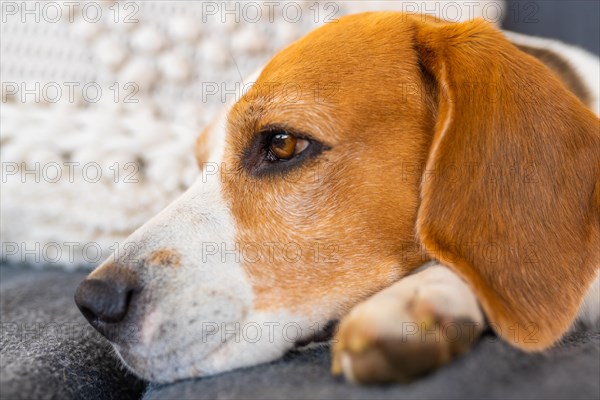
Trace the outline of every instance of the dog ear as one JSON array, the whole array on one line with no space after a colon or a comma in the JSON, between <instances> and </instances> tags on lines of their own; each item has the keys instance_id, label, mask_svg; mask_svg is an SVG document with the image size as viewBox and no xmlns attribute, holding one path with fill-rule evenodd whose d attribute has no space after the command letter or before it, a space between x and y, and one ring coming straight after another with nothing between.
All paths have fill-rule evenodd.
<instances>
[{"instance_id":1,"label":"dog ear","mask_svg":"<svg viewBox=\"0 0 600 400\"><path fill-rule=\"evenodd\" d=\"M587 290L600 268L600 120L589 110L540 62L517 49L497 30L481 19L459 24L415 20L415 48L419 55L425 75L435 82L436 92L432 96L437 104L435 130L421 186L421 201L417 223L418 235L427 252L456 271L474 289L492 326L502 338L525 350L541 350L555 343L573 323Z\"/></svg>"}]
</instances>

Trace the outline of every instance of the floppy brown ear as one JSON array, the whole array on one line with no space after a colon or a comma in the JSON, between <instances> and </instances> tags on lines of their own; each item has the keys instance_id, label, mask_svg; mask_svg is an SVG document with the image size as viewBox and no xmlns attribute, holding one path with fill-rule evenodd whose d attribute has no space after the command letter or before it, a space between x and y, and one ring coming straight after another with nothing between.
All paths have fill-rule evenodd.
<instances>
[{"instance_id":1,"label":"floppy brown ear","mask_svg":"<svg viewBox=\"0 0 600 400\"><path fill-rule=\"evenodd\" d=\"M600 268L600 126L598 118L590 111L544 66L534 58L520 51L504 38L503 34L482 20L456 24L416 21L415 46L427 75L431 75L436 85L437 118L433 140L423 178L417 228L420 239L428 252L460 274L474 289L493 327L506 340L525 350L543 349L555 343L573 322L588 288Z\"/></svg>"}]
</instances>

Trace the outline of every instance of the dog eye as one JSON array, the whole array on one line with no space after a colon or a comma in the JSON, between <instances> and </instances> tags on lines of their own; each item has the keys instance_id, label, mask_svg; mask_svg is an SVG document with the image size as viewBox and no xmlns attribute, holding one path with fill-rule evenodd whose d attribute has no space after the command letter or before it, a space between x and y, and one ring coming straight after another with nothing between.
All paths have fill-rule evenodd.
<instances>
[{"instance_id":1,"label":"dog eye","mask_svg":"<svg viewBox=\"0 0 600 400\"><path fill-rule=\"evenodd\" d=\"M272 135L268 144L268 151L267 158L271 161L288 161L300 154L307 149L310 144L308 140L297 137L291 134L282 132Z\"/></svg>"},{"instance_id":2,"label":"dog eye","mask_svg":"<svg viewBox=\"0 0 600 400\"><path fill-rule=\"evenodd\" d=\"M256 177L287 173L320 155L324 151L330 150L330 147L304 133L299 133L286 128L271 126L259 131L242 156L242 163L246 170Z\"/></svg>"}]
</instances>

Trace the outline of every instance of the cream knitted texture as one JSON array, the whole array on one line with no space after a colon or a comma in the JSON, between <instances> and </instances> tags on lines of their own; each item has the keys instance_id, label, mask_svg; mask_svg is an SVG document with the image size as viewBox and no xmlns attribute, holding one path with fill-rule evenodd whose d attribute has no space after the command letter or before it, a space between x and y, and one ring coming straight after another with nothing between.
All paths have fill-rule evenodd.
<instances>
[{"instance_id":1,"label":"cream knitted texture","mask_svg":"<svg viewBox=\"0 0 600 400\"><path fill-rule=\"evenodd\" d=\"M3 15L1 47L2 101L0 112L0 155L2 160L1 221L2 259L13 262L72 268L79 266L90 268L124 246L117 244L174 199L194 180L198 173L193 154L194 139L227 101L232 101L245 82L241 80L264 64L278 50L317 26L349 13L371 10L389 9L431 13L452 19L465 19L483 14L497 21L500 1L487 0L478 2L400 1L293 2L173 1L132 2L128 1L52 2L3 3Z\"/></svg>"}]
</instances>

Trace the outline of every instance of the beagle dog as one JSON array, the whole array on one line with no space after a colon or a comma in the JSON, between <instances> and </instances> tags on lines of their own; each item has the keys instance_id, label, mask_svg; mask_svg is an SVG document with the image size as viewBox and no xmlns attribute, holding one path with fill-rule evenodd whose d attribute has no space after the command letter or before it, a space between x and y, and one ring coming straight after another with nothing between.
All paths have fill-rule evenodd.
<instances>
[{"instance_id":1,"label":"beagle dog","mask_svg":"<svg viewBox=\"0 0 600 400\"><path fill-rule=\"evenodd\" d=\"M518 35L506 35L481 19L460 23L393 12L354 14L319 28L275 55L255 82L228 111L224 121L215 123L197 141L202 174L184 195L131 235L123 249L93 271L75 292L76 303L93 326L107 337L129 369L147 380L163 382L208 375L277 359L291 348L327 337L337 321L332 347L332 371L358 383L410 381L464 353L487 326L513 346L531 352L550 348L578 323L598 330L600 247L600 127L597 115L598 86L589 85L577 71L579 60L598 70L598 59L574 52L566 58L542 41L529 41Z\"/></svg>"}]
</instances>

